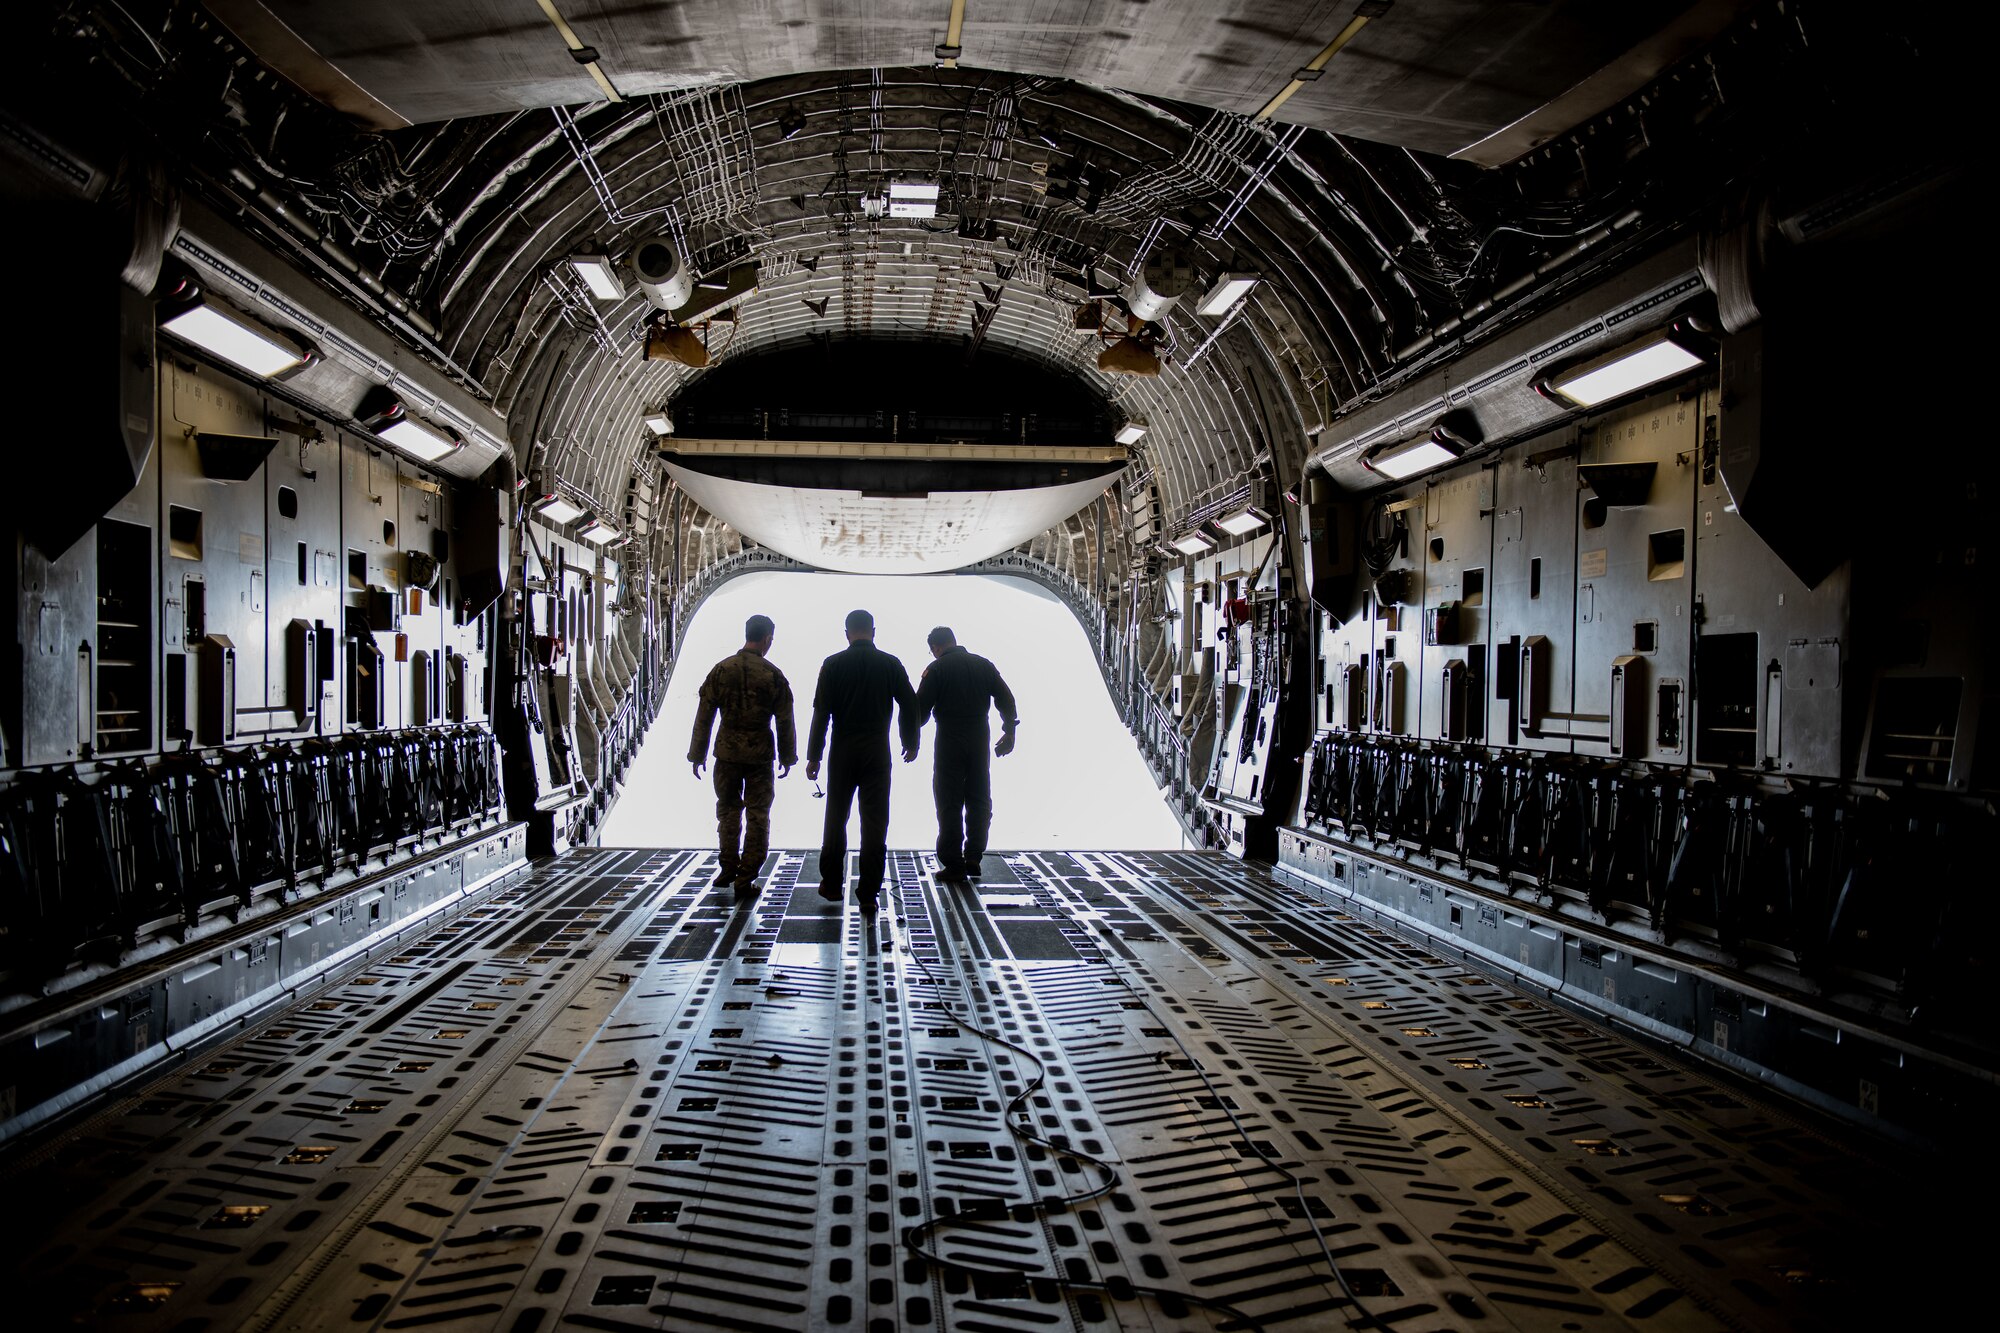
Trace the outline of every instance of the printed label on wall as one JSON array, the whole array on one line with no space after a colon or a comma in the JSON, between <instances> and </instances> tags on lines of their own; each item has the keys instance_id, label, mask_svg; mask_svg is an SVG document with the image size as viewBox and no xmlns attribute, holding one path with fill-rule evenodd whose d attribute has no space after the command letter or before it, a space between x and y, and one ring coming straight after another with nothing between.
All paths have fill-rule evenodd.
<instances>
[{"instance_id":1,"label":"printed label on wall","mask_svg":"<svg viewBox=\"0 0 2000 1333\"><path fill-rule=\"evenodd\" d=\"M1603 577L1607 571L1607 552L1605 548L1580 551L1578 569L1579 578Z\"/></svg>"}]
</instances>

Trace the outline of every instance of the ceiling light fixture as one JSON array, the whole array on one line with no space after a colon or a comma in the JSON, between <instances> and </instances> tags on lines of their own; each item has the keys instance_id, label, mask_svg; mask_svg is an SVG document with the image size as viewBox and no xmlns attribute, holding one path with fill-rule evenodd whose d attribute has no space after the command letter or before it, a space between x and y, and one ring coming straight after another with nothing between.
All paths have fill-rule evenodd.
<instances>
[{"instance_id":1,"label":"ceiling light fixture","mask_svg":"<svg viewBox=\"0 0 2000 1333\"><path fill-rule=\"evenodd\" d=\"M655 435L662 436L671 435L674 431L673 422L668 414L662 412L647 415L644 419L644 423Z\"/></svg>"},{"instance_id":2,"label":"ceiling light fixture","mask_svg":"<svg viewBox=\"0 0 2000 1333\"><path fill-rule=\"evenodd\" d=\"M936 183L907 182L892 182L888 188L888 214L893 217L932 218L937 217L940 188Z\"/></svg>"},{"instance_id":3,"label":"ceiling light fixture","mask_svg":"<svg viewBox=\"0 0 2000 1333\"><path fill-rule=\"evenodd\" d=\"M1116 443L1126 445L1134 444L1146 434L1148 430L1147 424L1143 420L1133 419L1124 424L1115 434Z\"/></svg>"},{"instance_id":4,"label":"ceiling light fixture","mask_svg":"<svg viewBox=\"0 0 2000 1333\"><path fill-rule=\"evenodd\" d=\"M1245 505L1214 519L1215 526L1231 536L1243 536L1266 527L1270 522L1269 514L1254 505Z\"/></svg>"},{"instance_id":5,"label":"ceiling light fixture","mask_svg":"<svg viewBox=\"0 0 2000 1333\"><path fill-rule=\"evenodd\" d=\"M594 296L601 300L621 300L626 294L625 286L610 258L602 254L575 255L568 261Z\"/></svg>"},{"instance_id":6,"label":"ceiling light fixture","mask_svg":"<svg viewBox=\"0 0 2000 1333\"><path fill-rule=\"evenodd\" d=\"M406 418L377 429L376 434L405 452L427 463L434 463L456 451L463 445L460 440L429 424Z\"/></svg>"},{"instance_id":7,"label":"ceiling light fixture","mask_svg":"<svg viewBox=\"0 0 2000 1333\"><path fill-rule=\"evenodd\" d=\"M600 519L593 518L580 532L582 539L601 546L618 536L618 529Z\"/></svg>"},{"instance_id":8,"label":"ceiling light fixture","mask_svg":"<svg viewBox=\"0 0 2000 1333\"><path fill-rule=\"evenodd\" d=\"M1241 272L1222 273L1197 306L1197 314L1206 317L1217 317L1227 314L1259 283L1260 277L1256 274Z\"/></svg>"},{"instance_id":9,"label":"ceiling light fixture","mask_svg":"<svg viewBox=\"0 0 2000 1333\"><path fill-rule=\"evenodd\" d=\"M545 495L533 505L536 516L558 526L565 526L584 516L586 511L557 494L551 493Z\"/></svg>"},{"instance_id":10,"label":"ceiling light fixture","mask_svg":"<svg viewBox=\"0 0 2000 1333\"><path fill-rule=\"evenodd\" d=\"M434 422L415 416L389 386L376 386L363 400L355 419L376 436L400 451L425 463L436 463L463 447L463 440L453 431Z\"/></svg>"},{"instance_id":11,"label":"ceiling light fixture","mask_svg":"<svg viewBox=\"0 0 2000 1333\"><path fill-rule=\"evenodd\" d=\"M1707 364L1712 345L1688 320L1679 320L1632 343L1549 373L1535 382L1537 392L1566 406L1590 408L1669 380Z\"/></svg>"},{"instance_id":12,"label":"ceiling light fixture","mask_svg":"<svg viewBox=\"0 0 2000 1333\"><path fill-rule=\"evenodd\" d=\"M276 378L296 372L318 360L318 353L308 346L224 305L205 301L192 283L184 284L186 304L162 320L160 328L250 374L263 378Z\"/></svg>"},{"instance_id":13,"label":"ceiling light fixture","mask_svg":"<svg viewBox=\"0 0 2000 1333\"><path fill-rule=\"evenodd\" d=\"M1198 556L1215 549L1218 543L1198 526L1179 537L1172 540L1169 544L1173 549L1187 556Z\"/></svg>"},{"instance_id":14,"label":"ceiling light fixture","mask_svg":"<svg viewBox=\"0 0 2000 1333\"><path fill-rule=\"evenodd\" d=\"M1457 461L1470 446L1470 442L1439 425L1422 437L1389 446L1361 460L1368 469L1392 480L1400 481Z\"/></svg>"}]
</instances>

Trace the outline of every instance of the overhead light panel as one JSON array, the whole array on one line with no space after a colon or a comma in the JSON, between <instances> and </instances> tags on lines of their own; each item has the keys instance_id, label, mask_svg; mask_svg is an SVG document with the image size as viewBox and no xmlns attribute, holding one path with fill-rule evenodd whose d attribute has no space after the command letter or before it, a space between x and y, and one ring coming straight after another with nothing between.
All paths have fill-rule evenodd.
<instances>
[{"instance_id":1,"label":"overhead light panel","mask_svg":"<svg viewBox=\"0 0 2000 1333\"><path fill-rule=\"evenodd\" d=\"M549 522L559 526L567 525L584 516L585 510L556 494L550 494L543 497L535 506L535 511L538 516Z\"/></svg>"},{"instance_id":2,"label":"overhead light panel","mask_svg":"<svg viewBox=\"0 0 2000 1333\"><path fill-rule=\"evenodd\" d=\"M644 420L646 427L659 436L665 436L673 433L673 424L671 418L664 412L647 415Z\"/></svg>"},{"instance_id":3,"label":"overhead light panel","mask_svg":"<svg viewBox=\"0 0 2000 1333\"><path fill-rule=\"evenodd\" d=\"M1700 335L1679 321L1631 344L1550 373L1535 384L1539 393L1567 405L1588 408L1622 397L1686 373L1707 364L1707 352Z\"/></svg>"},{"instance_id":4,"label":"overhead light panel","mask_svg":"<svg viewBox=\"0 0 2000 1333\"><path fill-rule=\"evenodd\" d=\"M229 307L199 299L163 320L161 329L249 373L264 378L276 378L296 371L317 360L317 353L288 337Z\"/></svg>"},{"instance_id":5,"label":"overhead light panel","mask_svg":"<svg viewBox=\"0 0 2000 1333\"><path fill-rule=\"evenodd\" d=\"M460 440L431 425L407 417L377 430L376 434L403 451L425 462L436 462L458 450L463 445Z\"/></svg>"},{"instance_id":6,"label":"overhead light panel","mask_svg":"<svg viewBox=\"0 0 2000 1333\"><path fill-rule=\"evenodd\" d=\"M356 420L379 438L404 453L426 463L435 463L463 447L463 442L456 433L433 422L414 416L389 386L378 386L366 396L356 414Z\"/></svg>"},{"instance_id":7,"label":"overhead light panel","mask_svg":"<svg viewBox=\"0 0 2000 1333\"><path fill-rule=\"evenodd\" d=\"M1215 549L1218 543L1198 527L1171 541L1169 545L1175 550L1186 556L1198 556Z\"/></svg>"},{"instance_id":8,"label":"overhead light panel","mask_svg":"<svg viewBox=\"0 0 2000 1333\"><path fill-rule=\"evenodd\" d=\"M1399 481L1459 460L1468 443L1439 426L1430 433L1417 439L1390 446L1363 460L1366 467L1392 480Z\"/></svg>"},{"instance_id":9,"label":"overhead light panel","mask_svg":"<svg viewBox=\"0 0 2000 1333\"><path fill-rule=\"evenodd\" d=\"M593 518L580 532L582 539L597 545L604 545L618 536L618 530L602 520Z\"/></svg>"},{"instance_id":10,"label":"overhead light panel","mask_svg":"<svg viewBox=\"0 0 2000 1333\"><path fill-rule=\"evenodd\" d=\"M624 284L610 258L602 254L573 256L569 261L578 275L596 298L608 301L622 299L626 293Z\"/></svg>"},{"instance_id":11,"label":"overhead light panel","mask_svg":"<svg viewBox=\"0 0 2000 1333\"><path fill-rule=\"evenodd\" d=\"M1118 444L1130 445L1135 443L1147 433L1148 427L1143 421L1131 420L1124 425L1116 432L1115 439Z\"/></svg>"},{"instance_id":12,"label":"overhead light panel","mask_svg":"<svg viewBox=\"0 0 2000 1333\"><path fill-rule=\"evenodd\" d=\"M1215 527L1233 536L1242 536L1260 530L1269 524L1269 514L1253 505L1247 505L1214 519Z\"/></svg>"},{"instance_id":13,"label":"overhead light panel","mask_svg":"<svg viewBox=\"0 0 2000 1333\"><path fill-rule=\"evenodd\" d=\"M934 183L908 182L892 182L888 188L888 214L893 217L933 218L937 215L940 187Z\"/></svg>"},{"instance_id":14,"label":"overhead light panel","mask_svg":"<svg viewBox=\"0 0 2000 1333\"><path fill-rule=\"evenodd\" d=\"M1257 274L1234 272L1221 274L1197 306L1197 313L1205 317L1215 317L1227 314L1261 281Z\"/></svg>"}]
</instances>

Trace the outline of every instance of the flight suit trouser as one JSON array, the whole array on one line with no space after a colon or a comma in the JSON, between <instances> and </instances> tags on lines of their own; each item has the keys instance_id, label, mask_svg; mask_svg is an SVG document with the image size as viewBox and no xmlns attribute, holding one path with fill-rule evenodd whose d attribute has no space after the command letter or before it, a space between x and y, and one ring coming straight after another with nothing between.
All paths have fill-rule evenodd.
<instances>
[{"instance_id":1,"label":"flight suit trouser","mask_svg":"<svg viewBox=\"0 0 2000 1333\"><path fill-rule=\"evenodd\" d=\"M769 816L775 793L772 763L739 763L717 759L712 763L712 780L717 799L719 861L722 873L740 888L753 885L767 857L769 835Z\"/></svg>"},{"instance_id":2,"label":"flight suit trouser","mask_svg":"<svg viewBox=\"0 0 2000 1333\"><path fill-rule=\"evenodd\" d=\"M988 733L983 726L975 732L957 733L940 729L935 745L933 787L938 830L936 850L941 874L952 876L978 873L986 849L992 814Z\"/></svg>"},{"instance_id":3,"label":"flight suit trouser","mask_svg":"<svg viewBox=\"0 0 2000 1333\"><path fill-rule=\"evenodd\" d=\"M820 861L821 884L844 886L848 814L858 794L860 810L860 830L857 863L856 898L867 900L878 896L884 875L893 761L885 745L881 750L850 754L836 750L829 756L825 816Z\"/></svg>"}]
</instances>

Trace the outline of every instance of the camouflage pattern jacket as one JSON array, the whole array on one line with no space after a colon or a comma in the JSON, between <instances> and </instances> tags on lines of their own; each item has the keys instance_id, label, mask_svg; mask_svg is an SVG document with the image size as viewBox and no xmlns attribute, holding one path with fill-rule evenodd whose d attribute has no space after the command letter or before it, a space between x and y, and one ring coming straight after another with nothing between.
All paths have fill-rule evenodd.
<instances>
[{"instance_id":1,"label":"camouflage pattern jacket","mask_svg":"<svg viewBox=\"0 0 2000 1333\"><path fill-rule=\"evenodd\" d=\"M706 763L711 732L718 711L721 715L721 728L715 733L714 758L723 762L769 764L774 758L787 767L797 762L792 690L784 674L762 657L746 648L718 663L703 681L688 758L691 763ZM773 722L776 726L776 746L773 741Z\"/></svg>"}]
</instances>

